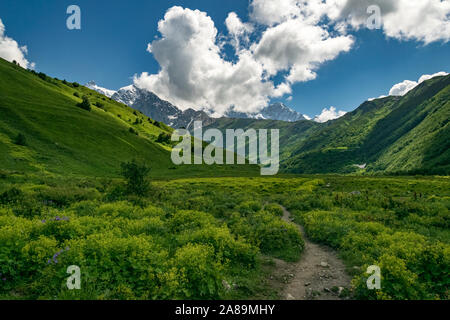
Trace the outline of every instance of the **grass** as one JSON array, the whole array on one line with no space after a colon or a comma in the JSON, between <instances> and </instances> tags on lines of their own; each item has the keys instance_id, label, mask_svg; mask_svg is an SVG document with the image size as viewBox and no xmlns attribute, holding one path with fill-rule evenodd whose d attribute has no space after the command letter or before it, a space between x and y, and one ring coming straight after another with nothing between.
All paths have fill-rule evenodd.
<instances>
[{"instance_id":1,"label":"grass","mask_svg":"<svg viewBox=\"0 0 450 320\"><path fill-rule=\"evenodd\" d=\"M0 271L7 279L0 288L0 297L10 299L273 299L280 298L278 288L270 287L267 279L273 271L272 257L294 262L298 260L304 247L298 229L281 221L278 203L287 206L298 222L304 225L309 237L314 240L334 247L340 254L354 278L350 294L356 299L448 299L448 284L450 233L448 228L450 199L448 177L378 177L316 176L191 178L152 180L150 193L144 197L127 196L122 192L126 185L121 179L52 177L47 178L16 175L1 178L0 205ZM65 269L72 264L80 266L84 276L81 291L69 292L64 285L66 277ZM382 291L369 291L365 285L365 268L373 263L382 269ZM58 256L58 263L47 263L55 253L66 247L71 248ZM225 280L231 288L223 285Z\"/></svg>"},{"instance_id":2,"label":"grass","mask_svg":"<svg viewBox=\"0 0 450 320\"><path fill-rule=\"evenodd\" d=\"M285 172L304 174L337 173L344 174L366 173L415 174L431 174L448 175L450 158L450 125L448 120L450 116L450 76L434 78L426 81L403 97L388 97L365 102L355 110L338 119L321 124L310 121L302 121L291 123L281 121L248 119L219 119L208 127L222 130L239 128L248 129L280 129L280 148L281 170ZM365 170L359 170L356 165L367 164Z\"/></svg>"},{"instance_id":3,"label":"grass","mask_svg":"<svg viewBox=\"0 0 450 320\"><path fill-rule=\"evenodd\" d=\"M78 86L46 76L42 78L13 64L0 59L0 115L0 164L3 171L45 175L119 177L119 164L135 158L148 163L153 177L207 176L236 175L250 176L258 174L258 168L254 166L173 166L170 157L170 145L156 142L161 133L171 134L172 129L143 115L134 109L107 98L83 86ZM77 106L83 96L87 96L91 103L91 112ZM19 133L25 137L27 144L23 146L14 143ZM101 102L101 108L96 106L97 102ZM79 97L74 96L75 92Z\"/></svg>"},{"instance_id":4,"label":"grass","mask_svg":"<svg viewBox=\"0 0 450 320\"><path fill-rule=\"evenodd\" d=\"M0 59L0 283L0 299L279 299L279 288L270 287L267 280L274 268L273 258L292 262L300 258L304 245L302 237L296 227L281 221L279 203L287 207L313 240L336 248L353 277L351 296L358 299L449 299L450 237L449 225L450 181L448 177L430 176L409 177L318 175L311 176L281 175L274 177L259 177L259 167L246 165L226 166L187 165L175 167L170 160L170 145L160 138L173 130L127 107L82 86L28 71ZM366 113L373 115L370 126L388 126L399 117L379 123L397 102L397 97L371 103L323 131L333 137L332 126L348 126L349 117L355 116L354 129L340 141L319 148L320 162L313 151L308 155L315 165L340 165L346 163L348 153L355 152L358 139L368 133L360 126ZM127 194L125 183L120 177L120 164L135 158L151 167L149 193L141 197ZM285 132L310 134L327 125L317 125L305 121L288 125L281 138L294 144L285 153L294 152L299 145L315 147L322 139L299 139ZM424 157L446 167L446 141L448 122L443 121L442 141L434 140ZM65 285L69 265L79 265L82 271L82 291L69 291ZM370 291L365 285L367 265L381 266L382 290ZM442 113L437 112L448 90L430 98L435 102L429 106L433 121L440 124ZM77 107L84 95L91 103L91 111ZM416 92L428 102L430 95L422 84ZM415 129L433 132L430 121L425 121ZM412 116L396 133L404 132L415 120ZM230 120L234 126L244 120ZM409 143L401 138L395 144ZM271 122L258 122L262 126Z\"/></svg>"},{"instance_id":5,"label":"grass","mask_svg":"<svg viewBox=\"0 0 450 320\"><path fill-rule=\"evenodd\" d=\"M323 184L313 192L305 192L287 197L282 201L291 210L297 222L303 224L308 235L313 240L330 246L336 249L347 264L349 272L353 275L353 296L358 299L449 299L450 247L449 214L450 202L448 177L371 177L323 176ZM367 275L364 273L369 265L381 266L382 274L382 290L370 291L366 286Z\"/></svg>"}]
</instances>

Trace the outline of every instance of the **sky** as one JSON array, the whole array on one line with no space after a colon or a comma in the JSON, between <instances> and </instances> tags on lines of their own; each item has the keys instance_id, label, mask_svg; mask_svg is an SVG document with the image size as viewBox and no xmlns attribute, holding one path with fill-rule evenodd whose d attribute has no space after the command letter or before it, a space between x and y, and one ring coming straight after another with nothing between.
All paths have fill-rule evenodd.
<instances>
[{"instance_id":1,"label":"sky","mask_svg":"<svg viewBox=\"0 0 450 320\"><path fill-rule=\"evenodd\" d=\"M100 0L1 0L0 5L0 56L8 60L15 58L22 65L61 79L83 83L93 80L100 86L115 90L133 83L142 88L152 91L181 108L205 109L214 115L220 115L230 108L243 112L256 112L270 102L282 102L297 111L321 121L332 119L356 108L366 100L390 94L402 95L420 82L423 75L444 74L450 70L450 0L230 0L222 1L200 0L171 1L147 0L112 1ZM68 5L78 5L81 12L81 30L69 30L66 25ZM377 6L368 13L368 7ZM379 22L379 29L372 29Z\"/></svg>"}]
</instances>

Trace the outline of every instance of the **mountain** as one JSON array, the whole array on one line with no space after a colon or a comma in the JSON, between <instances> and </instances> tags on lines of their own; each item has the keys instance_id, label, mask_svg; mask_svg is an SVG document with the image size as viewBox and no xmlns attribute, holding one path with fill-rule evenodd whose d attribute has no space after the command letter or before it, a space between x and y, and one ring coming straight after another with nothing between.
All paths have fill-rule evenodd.
<instances>
[{"instance_id":1,"label":"mountain","mask_svg":"<svg viewBox=\"0 0 450 320\"><path fill-rule=\"evenodd\" d=\"M117 176L120 163L135 158L146 160L152 166L152 175L158 177L174 176L246 174L251 171L247 166L182 166L174 168L170 158L170 145L160 137L169 136L173 129L122 103L116 101L86 87L26 70L0 58L0 170L0 175L6 172L109 176ZM190 126L194 119L212 120L206 128L217 128L223 131L230 128L280 129L280 150L282 171L294 173L345 173L364 172L436 174L450 175L450 75L433 78L423 82L404 96L392 96L365 102L357 109L338 119L323 123L303 120L292 122L275 120L211 118L205 113L190 109L182 111L151 93L132 86L113 94L117 100L129 103L149 113L166 114L166 120L177 126ZM83 96L87 96L91 103L91 110L82 109L79 105Z\"/></svg>"},{"instance_id":2,"label":"mountain","mask_svg":"<svg viewBox=\"0 0 450 320\"><path fill-rule=\"evenodd\" d=\"M171 160L171 146L159 138L170 136L173 129L148 117L141 113L79 84L55 79L44 74L26 70L0 58L0 177L17 174L52 178L58 176L74 176L119 177L121 164L134 158L146 162L151 168L150 176L155 177L171 177L233 175L250 175L259 173L259 169L252 166L218 166L192 165L174 166ZM87 96L91 104L89 111L79 106L83 96Z\"/></svg>"},{"instance_id":3,"label":"mountain","mask_svg":"<svg viewBox=\"0 0 450 320\"><path fill-rule=\"evenodd\" d=\"M140 89L133 85L132 85L119 89L112 97L112 99L129 106L140 111L153 119L166 123L168 125L172 124L171 120L179 116L181 110L166 101L164 101L151 92Z\"/></svg>"},{"instance_id":4,"label":"mountain","mask_svg":"<svg viewBox=\"0 0 450 320\"><path fill-rule=\"evenodd\" d=\"M107 89L105 88L99 87L94 81L90 81L85 85L86 87L99 93L108 97L109 98L113 96L116 92L117 91Z\"/></svg>"},{"instance_id":5,"label":"mountain","mask_svg":"<svg viewBox=\"0 0 450 320\"><path fill-rule=\"evenodd\" d=\"M281 160L289 158L294 150L298 147L306 140L322 127L322 124L314 122L315 121L302 120L295 122L291 122L276 120L255 119L245 118L219 118L213 123L205 127L204 130L211 129L219 129L224 135L227 129L241 129L245 130L252 129L278 129L280 134L279 140L280 150L280 158ZM270 147L271 143L269 139L268 143Z\"/></svg>"},{"instance_id":6,"label":"mountain","mask_svg":"<svg viewBox=\"0 0 450 320\"><path fill-rule=\"evenodd\" d=\"M173 128L183 128L190 129L193 125L194 121L202 121L206 126L215 120L209 117L204 111L196 111L192 109L182 110L168 102L161 99L156 95L149 91L141 89L133 85L130 85L117 91L111 98L117 101L127 105L158 121L162 122Z\"/></svg>"},{"instance_id":7,"label":"mountain","mask_svg":"<svg viewBox=\"0 0 450 320\"><path fill-rule=\"evenodd\" d=\"M365 102L358 108L338 119L323 123L308 121L289 122L252 119L219 119L207 128L217 128L222 131L239 128L246 129L280 129L280 151L282 171L294 173L344 173L367 172L443 174L450 175L450 76L432 78L422 83L404 96L392 96Z\"/></svg>"},{"instance_id":8,"label":"mountain","mask_svg":"<svg viewBox=\"0 0 450 320\"><path fill-rule=\"evenodd\" d=\"M305 141L295 148L290 157L284 161L283 165L287 171L299 173L350 172L363 170L369 172L450 174L450 130L448 122L450 118L450 76L434 78L423 83L402 97L389 97L365 102L357 109L339 119L329 122Z\"/></svg>"},{"instance_id":9,"label":"mountain","mask_svg":"<svg viewBox=\"0 0 450 320\"><path fill-rule=\"evenodd\" d=\"M243 112L230 111L225 114L225 117L230 118L247 118L251 119L272 120L277 120L289 122L294 122L303 120L307 120L305 116L291 109L282 103L275 103L263 108L259 113L241 113Z\"/></svg>"},{"instance_id":10,"label":"mountain","mask_svg":"<svg viewBox=\"0 0 450 320\"><path fill-rule=\"evenodd\" d=\"M155 94L151 92L132 85L122 88L117 91L110 90L100 87L93 81L85 85L89 88L140 111L151 118L164 123L174 128L184 128L191 129L194 121L202 121L205 127L216 121L216 119L209 116L206 112L189 109L183 111L169 102L162 100ZM227 112L224 117L228 118L245 119L256 119L277 120L289 122L294 122L307 119L303 115L291 109L282 103L275 103L263 108L259 113L245 113L233 111Z\"/></svg>"}]
</instances>

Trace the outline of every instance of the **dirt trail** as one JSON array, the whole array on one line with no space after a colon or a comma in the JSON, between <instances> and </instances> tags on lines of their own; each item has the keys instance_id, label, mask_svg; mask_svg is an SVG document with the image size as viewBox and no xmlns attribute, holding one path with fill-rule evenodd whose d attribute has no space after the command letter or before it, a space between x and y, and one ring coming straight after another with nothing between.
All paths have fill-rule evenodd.
<instances>
[{"instance_id":1,"label":"dirt trail","mask_svg":"<svg viewBox=\"0 0 450 320\"><path fill-rule=\"evenodd\" d=\"M282 280L286 283L282 294L282 298L288 300L336 300L344 298L345 293L350 286L351 277L345 271L345 267L341 260L337 258L336 254L331 248L313 243L306 237L303 227L295 224L300 231L305 242L305 248L299 261L295 263L289 263L276 259L276 272L275 277ZM283 206L283 220L292 224L290 214Z\"/></svg>"}]
</instances>

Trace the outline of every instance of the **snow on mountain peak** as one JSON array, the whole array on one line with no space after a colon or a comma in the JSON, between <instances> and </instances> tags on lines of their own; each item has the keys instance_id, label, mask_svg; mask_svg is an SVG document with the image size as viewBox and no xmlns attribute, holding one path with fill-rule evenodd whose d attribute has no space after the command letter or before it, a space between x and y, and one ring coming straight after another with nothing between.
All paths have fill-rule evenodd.
<instances>
[{"instance_id":1,"label":"snow on mountain peak","mask_svg":"<svg viewBox=\"0 0 450 320\"><path fill-rule=\"evenodd\" d=\"M110 98L116 93L116 91L107 89L102 87L100 87L94 82L96 81L90 80L85 86L90 89L95 91L106 96Z\"/></svg>"},{"instance_id":2,"label":"snow on mountain peak","mask_svg":"<svg viewBox=\"0 0 450 320\"><path fill-rule=\"evenodd\" d=\"M270 105L264 108L258 113L251 113L237 112L233 110L228 111L225 115L225 117L236 118L266 119L267 120L277 120L290 122L294 122L302 120L306 120L305 116L293 110L282 103L278 102Z\"/></svg>"}]
</instances>

